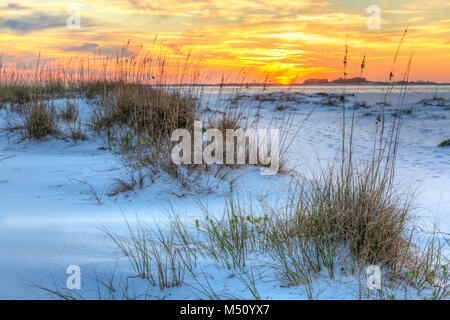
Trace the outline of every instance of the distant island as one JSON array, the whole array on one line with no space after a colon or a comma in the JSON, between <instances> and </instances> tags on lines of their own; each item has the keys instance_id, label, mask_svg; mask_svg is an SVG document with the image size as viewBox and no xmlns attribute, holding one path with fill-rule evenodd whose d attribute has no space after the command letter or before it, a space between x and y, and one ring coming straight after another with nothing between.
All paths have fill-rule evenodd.
<instances>
[{"instance_id":1,"label":"distant island","mask_svg":"<svg viewBox=\"0 0 450 320\"><path fill-rule=\"evenodd\" d=\"M374 85L384 85L390 83L386 81L369 81L363 77L356 77L347 79L341 78L330 81L327 79L308 79L304 80L301 84L306 86L311 85L322 85L345 84L351 84ZM407 83L410 85L450 85L450 83L439 83L430 81L419 80L415 81L408 81ZM398 81L394 82L390 82L391 83L400 84L404 84L406 81Z\"/></svg>"}]
</instances>

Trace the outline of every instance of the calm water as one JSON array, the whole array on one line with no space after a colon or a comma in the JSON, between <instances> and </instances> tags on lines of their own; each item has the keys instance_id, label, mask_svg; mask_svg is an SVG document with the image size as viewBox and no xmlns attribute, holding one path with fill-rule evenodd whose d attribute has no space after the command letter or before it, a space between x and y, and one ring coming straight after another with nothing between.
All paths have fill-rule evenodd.
<instances>
[{"instance_id":1,"label":"calm water","mask_svg":"<svg viewBox=\"0 0 450 320\"><path fill-rule=\"evenodd\" d=\"M355 95L358 101L364 100L369 103L373 103L380 102L385 100L390 103L395 104L398 100L402 89L401 86L392 87L388 94L386 85L365 85L359 86L353 85L341 86L343 85L323 86L275 86L267 87L263 91L263 87L255 86L247 88L243 86L225 86L221 88L217 86L196 87L194 91L200 93L204 96L222 94L222 95L245 94L256 94L278 92L308 94L323 92L334 94L339 94L346 93ZM439 97L441 98L450 99L450 85L411 85L406 88L406 92L405 103L412 103L417 102L425 98Z\"/></svg>"}]
</instances>

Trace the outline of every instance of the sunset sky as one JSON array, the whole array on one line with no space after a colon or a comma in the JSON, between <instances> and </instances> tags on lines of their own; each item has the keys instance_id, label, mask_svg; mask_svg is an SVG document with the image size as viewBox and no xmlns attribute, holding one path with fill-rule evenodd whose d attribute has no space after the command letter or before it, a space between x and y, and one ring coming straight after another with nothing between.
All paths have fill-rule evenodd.
<instances>
[{"instance_id":1,"label":"sunset sky","mask_svg":"<svg viewBox=\"0 0 450 320\"><path fill-rule=\"evenodd\" d=\"M237 74L244 68L257 74L270 73L270 81L281 84L289 84L295 81L300 82L308 78L323 78L334 79L342 76L342 63L345 43L349 45L348 66L349 76L358 76L362 55L367 51L366 69L363 75L371 80L385 80L404 29L408 26L408 32L400 52L400 58L396 66L396 77L400 78L409 57L413 55L411 79L450 82L450 2L439 0L378 1L372 0L349 1L345 0L314 1L310 0L222 0L189 1L185 0L57 0L24 0L16 1L0 0L0 40L4 63L35 59L40 52L43 57L56 59L87 54L96 55L112 55L131 39L131 43L148 48L157 36L167 49L169 55L180 56L189 52L193 55L204 58L204 72L212 74L211 81L216 81L221 74ZM381 29L369 29L366 23L368 16L366 8L371 5L378 5L381 10ZM69 17L68 6L77 3L81 10L81 29L68 29L66 23Z\"/></svg>"}]
</instances>

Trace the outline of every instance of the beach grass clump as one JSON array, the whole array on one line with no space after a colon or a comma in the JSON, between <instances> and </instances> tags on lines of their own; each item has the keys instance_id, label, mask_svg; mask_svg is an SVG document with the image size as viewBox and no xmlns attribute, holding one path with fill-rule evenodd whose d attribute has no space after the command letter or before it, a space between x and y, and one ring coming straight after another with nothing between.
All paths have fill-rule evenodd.
<instances>
[{"instance_id":1,"label":"beach grass clump","mask_svg":"<svg viewBox=\"0 0 450 320\"><path fill-rule=\"evenodd\" d=\"M157 138L170 135L175 129L192 129L195 116L195 103L187 98L181 96L178 91L168 91L167 89L155 88L138 85L127 85L117 89L114 97L113 106L117 119L123 123L127 123L132 126L137 133L146 132L149 136Z\"/></svg>"},{"instance_id":2,"label":"beach grass clump","mask_svg":"<svg viewBox=\"0 0 450 320\"><path fill-rule=\"evenodd\" d=\"M53 79L55 80L43 81L34 81L30 82L22 81L14 81L2 82L0 85L0 101L13 105L18 106L24 105L33 101L46 98L62 98L67 94L66 87L61 80Z\"/></svg>"},{"instance_id":3,"label":"beach grass clump","mask_svg":"<svg viewBox=\"0 0 450 320\"><path fill-rule=\"evenodd\" d=\"M64 107L60 110L59 115L62 120L66 122L75 122L77 121L79 116L79 112L77 107L74 103L68 102L67 102Z\"/></svg>"},{"instance_id":4,"label":"beach grass clump","mask_svg":"<svg viewBox=\"0 0 450 320\"><path fill-rule=\"evenodd\" d=\"M371 164L355 166L353 171L328 169L318 178L313 179L309 191L302 195L304 212L302 219L307 229L302 232L308 234L313 238L320 239L326 237L335 241L334 247L341 245L347 246L355 262L362 264L373 264L378 263L389 266L394 266L402 255L407 241L405 232L407 228L411 207L409 199L398 196L389 181L389 176L375 174L376 167Z\"/></svg>"},{"instance_id":5,"label":"beach grass clump","mask_svg":"<svg viewBox=\"0 0 450 320\"><path fill-rule=\"evenodd\" d=\"M161 289L181 286L183 284L186 267L183 258L183 251L179 249L178 240L176 232L164 232L160 227L155 230L149 230L141 221L134 230L127 220L126 222L128 227L130 238L123 238L116 235L105 229L104 230L108 237L112 240L122 253L129 261L138 277L148 280L151 285L157 286Z\"/></svg>"},{"instance_id":6,"label":"beach grass clump","mask_svg":"<svg viewBox=\"0 0 450 320\"><path fill-rule=\"evenodd\" d=\"M450 147L450 139L447 139L442 141L438 144L438 147Z\"/></svg>"},{"instance_id":7,"label":"beach grass clump","mask_svg":"<svg viewBox=\"0 0 450 320\"><path fill-rule=\"evenodd\" d=\"M114 85L108 85L109 90L101 98L102 102L95 106L94 115L92 119L93 126L98 130L111 130L115 125L123 127L130 128L136 134L145 134L153 138L160 138L164 136L168 136L172 131L178 128L188 129L192 128L195 117L196 106L195 102L183 96L177 91L170 91L166 88L155 88L151 86L140 84L130 84L122 83Z\"/></svg>"},{"instance_id":8,"label":"beach grass clump","mask_svg":"<svg viewBox=\"0 0 450 320\"><path fill-rule=\"evenodd\" d=\"M69 137L73 142L84 141L88 140L88 136L86 132L86 131L82 125L81 121L77 121L75 120L68 124L69 136Z\"/></svg>"},{"instance_id":9,"label":"beach grass clump","mask_svg":"<svg viewBox=\"0 0 450 320\"><path fill-rule=\"evenodd\" d=\"M439 236L419 236L426 241L419 244L415 240L420 232L412 223L411 208L411 198L396 192L396 188L382 177L374 178L376 167L360 165L359 170L349 175L343 174L339 167L330 167L320 175L306 182L298 180L289 191L274 201L261 198L253 204L232 193L226 198L222 217L201 204L205 216L188 222L173 214L169 214L169 226L157 225L146 226L140 222L133 228L127 223L130 235L125 239L105 231L129 261L137 276L150 280L151 284L161 289L185 285L205 294L208 285L199 280L202 271L199 262L212 260L220 271L227 270L242 277L247 288L255 297L259 296L254 278L250 276L254 270L263 269L267 280L269 275L282 286L299 288L312 300L315 296L317 279L327 274L332 281L341 273L352 275L361 282L356 294L363 298L375 298L366 289L365 278L366 268L371 265L379 266L383 273L383 289L378 291L376 297L383 299L389 297L389 290L405 292L417 290L430 299L445 299L449 297L448 286L448 262L443 254L448 241ZM267 264L260 261L272 261Z\"/></svg>"},{"instance_id":10,"label":"beach grass clump","mask_svg":"<svg viewBox=\"0 0 450 320\"><path fill-rule=\"evenodd\" d=\"M20 105L31 102L33 93L33 89L29 86L16 84L17 85L4 85L0 86L0 96L1 101L5 103L18 104Z\"/></svg>"},{"instance_id":11,"label":"beach grass clump","mask_svg":"<svg viewBox=\"0 0 450 320\"><path fill-rule=\"evenodd\" d=\"M58 135L59 131L58 123L57 118L57 114L54 107L45 101L38 101L30 104L27 108L25 112L25 121L24 125L25 131L25 135L30 139L41 139L47 136L54 136Z\"/></svg>"},{"instance_id":12,"label":"beach grass clump","mask_svg":"<svg viewBox=\"0 0 450 320\"><path fill-rule=\"evenodd\" d=\"M100 96L99 103L93 103L91 122L93 128L101 134L105 134L110 148L114 151L125 166L139 171L145 167L151 175L166 171L171 177L181 178L183 169L171 162L171 151L172 144L170 140L172 132L178 129L185 129L192 133L194 121L197 117L196 110L197 105L195 101L177 90L166 87L155 87L142 84L121 83L116 85L108 85L111 90Z\"/></svg>"}]
</instances>

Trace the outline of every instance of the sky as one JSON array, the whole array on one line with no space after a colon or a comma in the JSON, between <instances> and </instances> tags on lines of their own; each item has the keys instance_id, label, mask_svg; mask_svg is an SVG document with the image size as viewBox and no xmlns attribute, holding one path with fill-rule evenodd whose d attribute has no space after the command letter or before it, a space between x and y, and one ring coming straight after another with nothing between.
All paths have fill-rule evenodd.
<instances>
[{"instance_id":1,"label":"sky","mask_svg":"<svg viewBox=\"0 0 450 320\"><path fill-rule=\"evenodd\" d=\"M359 76L362 58L366 53L366 62L363 76L371 80L385 80L393 66L396 79L401 80L410 57L412 61L410 80L428 80L440 82L450 82L450 2L445 0L369 1L328 0L323 1L303 0L193 0L57 0L0 0L0 52L4 64L31 61L39 56L56 60L73 57L113 55L130 41L130 48L139 47L141 51L154 50L156 36L159 47L163 47L168 57L181 57L188 54L202 62L202 72L209 74L208 81L215 82L223 75L228 79L234 79L245 71L261 82L267 74L270 82L281 84L292 84L310 78L325 78L332 80L343 76L343 60L346 44L348 48L347 77ZM408 28L395 65L393 62L404 28ZM369 6L377 6L379 10L379 21L376 11L367 11Z\"/></svg>"}]
</instances>

